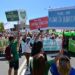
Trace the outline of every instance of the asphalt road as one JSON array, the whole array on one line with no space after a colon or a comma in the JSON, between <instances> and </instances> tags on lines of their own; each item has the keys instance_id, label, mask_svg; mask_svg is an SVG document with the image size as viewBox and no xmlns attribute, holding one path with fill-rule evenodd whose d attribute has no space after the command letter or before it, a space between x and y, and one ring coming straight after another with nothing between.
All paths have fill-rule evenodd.
<instances>
[{"instance_id":1,"label":"asphalt road","mask_svg":"<svg viewBox=\"0 0 75 75\"><path fill-rule=\"evenodd\" d=\"M0 61L0 75L8 75L8 68L9 64L8 66L8 61ZM22 58L19 59L19 67L21 67L21 64L24 62L25 58L23 55ZM12 75L15 75L13 73L12 71Z\"/></svg>"},{"instance_id":2,"label":"asphalt road","mask_svg":"<svg viewBox=\"0 0 75 75\"><path fill-rule=\"evenodd\" d=\"M0 75L8 75L8 62L6 61L0 61ZM23 55L21 59L20 57L19 64L20 67L23 66L24 68L22 71L21 75L28 75L24 73L26 73L26 68L24 63L23 62L25 61L25 57ZM72 57L70 61L71 61L71 66L75 68L75 58ZM55 59L53 58L52 58L49 56L48 55L48 60ZM49 75L51 75L50 72ZM12 75L14 75L13 73ZM22 65L22 64L23 64L24 65Z\"/></svg>"}]
</instances>

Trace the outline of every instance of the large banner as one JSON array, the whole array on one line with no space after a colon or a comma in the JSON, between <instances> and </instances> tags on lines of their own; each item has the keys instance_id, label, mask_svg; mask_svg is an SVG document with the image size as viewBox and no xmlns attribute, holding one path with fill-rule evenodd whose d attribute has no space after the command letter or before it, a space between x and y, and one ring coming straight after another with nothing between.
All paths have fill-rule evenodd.
<instances>
[{"instance_id":1,"label":"large banner","mask_svg":"<svg viewBox=\"0 0 75 75\"><path fill-rule=\"evenodd\" d=\"M43 50L46 51L58 51L62 49L62 39L57 39L59 40L55 39L45 39L47 40L43 40Z\"/></svg>"},{"instance_id":2,"label":"large banner","mask_svg":"<svg viewBox=\"0 0 75 75\"><path fill-rule=\"evenodd\" d=\"M45 28L48 27L48 17L44 17L35 19L29 21L30 25L30 29L32 30L41 28Z\"/></svg>"},{"instance_id":3,"label":"large banner","mask_svg":"<svg viewBox=\"0 0 75 75\"><path fill-rule=\"evenodd\" d=\"M72 8L65 8L53 9L49 9L48 16L48 24L50 28L52 28L57 29L55 28L68 29L66 28L71 29L75 29L75 7L70 7Z\"/></svg>"}]
</instances>

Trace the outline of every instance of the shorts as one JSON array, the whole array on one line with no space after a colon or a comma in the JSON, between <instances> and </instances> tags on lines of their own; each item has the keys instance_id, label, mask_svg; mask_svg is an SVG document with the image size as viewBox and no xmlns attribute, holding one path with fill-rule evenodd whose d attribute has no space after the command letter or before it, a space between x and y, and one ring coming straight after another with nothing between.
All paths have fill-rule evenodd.
<instances>
[{"instance_id":1,"label":"shorts","mask_svg":"<svg viewBox=\"0 0 75 75\"><path fill-rule=\"evenodd\" d=\"M19 66L19 61L18 60L16 61L11 61L9 62L9 66L10 68L14 68L14 70L18 70Z\"/></svg>"},{"instance_id":2,"label":"shorts","mask_svg":"<svg viewBox=\"0 0 75 75\"><path fill-rule=\"evenodd\" d=\"M26 53L23 53L27 56L30 56L31 53L24 52Z\"/></svg>"}]
</instances>

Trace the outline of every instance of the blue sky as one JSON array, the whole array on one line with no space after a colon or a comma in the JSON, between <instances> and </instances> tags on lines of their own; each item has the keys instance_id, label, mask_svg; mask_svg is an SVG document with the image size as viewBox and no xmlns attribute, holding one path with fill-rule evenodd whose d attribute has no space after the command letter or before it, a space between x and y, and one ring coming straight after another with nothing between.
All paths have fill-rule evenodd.
<instances>
[{"instance_id":1,"label":"blue sky","mask_svg":"<svg viewBox=\"0 0 75 75\"><path fill-rule=\"evenodd\" d=\"M39 17L48 16L48 8L50 7L51 8L55 8L66 7L75 6L75 0L0 0L0 21L4 22L5 24L7 22L5 14L5 11L8 11L11 10L9 11L14 10L18 9L16 10L21 9L26 10L27 16L27 23L28 23L30 19L34 19Z\"/></svg>"}]
</instances>

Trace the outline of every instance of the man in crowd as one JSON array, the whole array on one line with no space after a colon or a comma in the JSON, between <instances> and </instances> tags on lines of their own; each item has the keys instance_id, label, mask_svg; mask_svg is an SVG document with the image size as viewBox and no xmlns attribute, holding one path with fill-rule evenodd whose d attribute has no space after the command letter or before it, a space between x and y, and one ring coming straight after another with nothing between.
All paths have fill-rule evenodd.
<instances>
[{"instance_id":1,"label":"man in crowd","mask_svg":"<svg viewBox=\"0 0 75 75\"><path fill-rule=\"evenodd\" d=\"M14 69L14 75L18 75L19 62L19 56L17 51L17 47L18 41L16 39L16 42L13 36L10 36L9 39L9 43L11 50L12 58L13 59L9 60L9 66L8 75L11 75L12 71L13 67Z\"/></svg>"}]
</instances>

